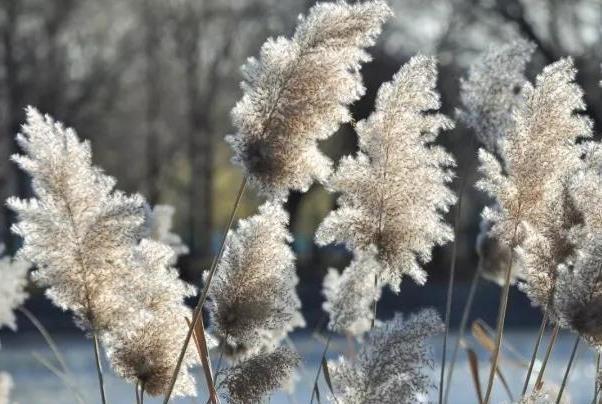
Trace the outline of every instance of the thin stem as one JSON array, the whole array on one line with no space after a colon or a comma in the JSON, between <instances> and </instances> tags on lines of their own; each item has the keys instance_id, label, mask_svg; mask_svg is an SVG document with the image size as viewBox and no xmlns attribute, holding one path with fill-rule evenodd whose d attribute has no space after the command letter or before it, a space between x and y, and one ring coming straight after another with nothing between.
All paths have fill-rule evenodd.
<instances>
[{"instance_id":1,"label":"thin stem","mask_svg":"<svg viewBox=\"0 0 602 404\"><path fill-rule=\"evenodd\" d=\"M310 404L312 404L314 399L315 393L322 368L322 362L323 362L325 358L333 336L334 332L330 331L323 351L321 357L317 372L315 377L313 386L312 390L312 394L310 400Z\"/></svg>"},{"instance_id":2,"label":"thin stem","mask_svg":"<svg viewBox=\"0 0 602 404\"><path fill-rule=\"evenodd\" d=\"M445 370L447 355L447 346L449 333L451 310L455 278L457 255L457 240L461 220L462 204L466 183L467 175L461 176L460 191L457 204L455 208L454 227L454 239L452 247L452 253L446 300L445 319L445 332L443 338L443 343L440 378L439 391L439 404L443 404L444 395L443 394Z\"/></svg>"},{"instance_id":3,"label":"thin stem","mask_svg":"<svg viewBox=\"0 0 602 404\"><path fill-rule=\"evenodd\" d=\"M499 359L500 349L502 344L504 327L509 296L511 274L514 257L514 249L516 241L518 226L518 220L514 228L512 240L510 244L511 253L509 262L506 270L503 290L500 299L496 334L495 347L493 354L491 370L490 370L484 404L488 404L490 400Z\"/></svg>"},{"instance_id":4,"label":"thin stem","mask_svg":"<svg viewBox=\"0 0 602 404\"><path fill-rule=\"evenodd\" d=\"M42 336L53 353L59 364L62 370L65 374L69 374L70 372L65 360L53 339L47 330L39 320L36 316L27 309L21 305L17 310L24 314L39 332Z\"/></svg>"},{"instance_id":5,"label":"thin stem","mask_svg":"<svg viewBox=\"0 0 602 404\"><path fill-rule=\"evenodd\" d=\"M559 326L560 325L556 324L553 330L542 364L542 366L539 372L538 377L535 383L535 389L537 389L541 382L542 382L545 370L551 354L552 349L556 342L559 330Z\"/></svg>"},{"instance_id":6,"label":"thin stem","mask_svg":"<svg viewBox=\"0 0 602 404\"><path fill-rule=\"evenodd\" d=\"M542 338L546 328L548 320L548 310L546 309L543 316L540 327L537 339L532 355L529 365L527 374L524 383L521 395L521 397L525 395L528 387L534 365Z\"/></svg>"},{"instance_id":7,"label":"thin stem","mask_svg":"<svg viewBox=\"0 0 602 404\"><path fill-rule=\"evenodd\" d=\"M100 395L102 404L106 404L106 400L102 368L100 356L100 352L97 334L95 330L93 333L93 342L95 358L96 367L99 384Z\"/></svg>"},{"instance_id":8,"label":"thin stem","mask_svg":"<svg viewBox=\"0 0 602 404\"><path fill-rule=\"evenodd\" d=\"M373 329L374 328L377 317L377 309L378 299L375 294L375 297L373 301L373 316L371 324L371 329ZM375 291L379 290L378 289L378 276L379 275L375 274L374 279L374 283Z\"/></svg>"},{"instance_id":9,"label":"thin stem","mask_svg":"<svg viewBox=\"0 0 602 404\"><path fill-rule=\"evenodd\" d=\"M478 267L472 278L466 303L463 312L459 328L458 337L454 346L449 366L449 369L445 386L445 393L444 402L447 403L450 392L451 383L454 369L460 345L463 340L468 322L469 317L480 277L482 272L482 268Z\"/></svg>"},{"instance_id":10,"label":"thin stem","mask_svg":"<svg viewBox=\"0 0 602 404\"><path fill-rule=\"evenodd\" d=\"M246 175L242 181L237 194L220 246L218 253L214 258L208 275L200 297L194 310L190 325L182 347L167 391L163 403L164 404L168 403L177 379L186 351L191 339L195 325L202 313L202 309L208 294L209 288L218 266L220 260L224 250L227 237L229 231L232 226L236 213L245 190L248 180Z\"/></svg>"},{"instance_id":11,"label":"thin stem","mask_svg":"<svg viewBox=\"0 0 602 404\"><path fill-rule=\"evenodd\" d=\"M135 389L136 401L137 404L140 404L139 387L139 381L137 381L135 385Z\"/></svg>"},{"instance_id":12,"label":"thin stem","mask_svg":"<svg viewBox=\"0 0 602 404\"><path fill-rule=\"evenodd\" d=\"M580 340L580 336L578 333L573 347L571 354L560 388L556 401L556 404L560 404L562 396L567 383L569 374L579 345Z\"/></svg>"},{"instance_id":13,"label":"thin stem","mask_svg":"<svg viewBox=\"0 0 602 404\"><path fill-rule=\"evenodd\" d=\"M140 399L140 404L144 404L145 385L145 384L144 380L141 384Z\"/></svg>"},{"instance_id":14,"label":"thin stem","mask_svg":"<svg viewBox=\"0 0 602 404\"><path fill-rule=\"evenodd\" d=\"M445 322L445 332L443 340L443 345L441 370L439 390L439 404L446 402L449 394L449 385L451 381L451 377L459 346L459 342L464 335L460 334L454 348L447 380L446 381L445 396L443 396L445 370L447 357L447 348L449 332L451 311L455 278L457 259L458 245L457 240L460 229L462 210L462 204L464 195L468 181L468 175L471 171L471 166L466 166L463 174L460 178L458 201L455 208L454 219L454 238L452 246L452 255L450 265L450 275L448 281L448 286L446 299ZM460 325L460 333L462 333L467 321L468 313L472 304L472 297L474 293L473 287L475 287L477 278L473 278L471 285L471 295L469 298L470 303L467 302L467 309L465 308L462 319L464 326ZM475 137L471 135L471 140L469 148L472 151L475 141Z\"/></svg>"}]
</instances>

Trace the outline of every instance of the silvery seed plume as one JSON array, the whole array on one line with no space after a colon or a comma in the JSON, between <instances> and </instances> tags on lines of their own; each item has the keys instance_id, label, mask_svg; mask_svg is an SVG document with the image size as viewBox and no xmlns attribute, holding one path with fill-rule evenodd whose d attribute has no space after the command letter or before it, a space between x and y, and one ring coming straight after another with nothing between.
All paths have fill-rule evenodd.
<instances>
[{"instance_id":1,"label":"silvery seed plume","mask_svg":"<svg viewBox=\"0 0 602 404\"><path fill-rule=\"evenodd\" d=\"M598 233L585 238L582 242L582 246L577 253L572 265L559 265L558 272L557 285L554 295L554 305L560 325L578 332L582 337L598 347L602 344L602 234Z\"/></svg>"},{"instance_id":2,"label":"silvery seed plume","mask_svg":"<svg viewBox=\"0 0 602 404\"><path fill-rule=\"evenodd\" d=\"M13 227L13 231L23 238L23 245L17 254L37 266L31 277L40 285L48 287L46 294L57 306L73 312L77 322L83 329L99 331L106 329L115 318L115 311L124 297L124 291L129 288L125 275L131 248L142 234L144 218L143 207L144 201L139 195L129 196L114 190L115 180L92 165L89 142L80 142L74 130L65 128L48 116L44 117L32 107L27 108L27 121L17 139L25 155L13 155L13 160L32 177L32 185L35 198L25 200L13 197L8 199L7 205L17 213L18 221Z\"/></svg>"},{"instance_id":3,"label":"silvery seed plume","mask_svg":"<svg viewBox=\"0 0 602 404\"><path fill-rule=\"evenodd\" d=\"M191 311L184 303L184 298L195 295L195 289L179 279L177 271L171 267L175 253L168 245L154 241L145 239L133 250L133 255L131 272L136 276L131 276L130 281L138 286L134 296L136 305L132 307L122 307L123 323L108 330L103 336L103 342L106 348L110 363L117 374L130 382L143 384L146 392L152 395L164 394L167 390L175 367L179 352L188 331L186 319L192 317ZM195 383L190 371L191 367L198 365L198 355L191 347L186 353L173 393L175 395L196 395ZM208 342L211 347L216 345L209 337Z\"/></svg>"},{"instance_id":4,"label":"silvery seed plume","mask_svg":"<svg viewBox=\"0 0 602 404\"><path fill-rule=\"evenodd\" d=\"M480 169L484 177L478 185L497 201L496 208L486 208L482 214L493 223L492 234L499 237L502 242L510 245L516 228L524 221L538 231L539 224L549 217L549 211L562 197L566 176L580 166L581 162L576 140L581 137L591 137L591 124L588 119L575 113L585 109L581 89L573 82L576 74L572 59L567 58L547 66L537 78L535 87L526 84L522 92L524 100L514 111L514 127L500 142L500 150L501 158L504 163L504 172L498 160L490 153L482 149L478 152L481 163Z\"/></svg>"},{"instance_id":5,"label":"silvery seed plume","mask_svg":"<svg viewBox=\"0 0 602 404\"><path fill-rule=\"evenodd\" d=\"M509 247L490 234L492 223L482 217L480 224L480 231L477 237L476 244L476 250L478 257L478 270L482 277L501 286L504 284L506 271L511 257L511 252ZM515 256L512 265L511 283L515 283L522 273L520 262Z\"/></svg>"},{"instance_id":6,"label":"silvery seed plume","mask_svg":"<svg viewBox=\"0 0 602 404\"><path fill-rule=\"evenodd\" d=\"M0 372L0 404L11 404L10 394L13 387L13 382L12 378L10 374L6 372Z\"/></svg>"},{"instance_id":7,"label":"silvery seed plume","mask_svg":"<svg viewBox=\"0 0 602 404\"><path fill-rule=\"evenodd\" d=\"M323 284L323 293L326 299L322 307L329 315L329 328L334 331L360 337L371 328L374 315L372 306L374 301L380 299L381 291L380 287L375 286L374 281L375 276L382 271L381 267L375 257L376 251L370 251L366 253L357 252L352 262L340 275L336 269L329 269Z\"/></svg>"},{"instance_id":8,"label":"silvery seed plume","mask_svg":"<svg viewBox=\"0 0 602 404\"><path fill-rule=\"evenodd\" d=\"M535 48L533 43L520 39L504 45L492 47L480 57L470 67L467 78L460 81L460 96L462 108L457 111L457 118L473 130L476 137L486 150L492 153L497 153L499 140L512 130L514 122L512 115L513 110L518 106L522 99L519 92L526 83L525 68Z\"/></svg>"},{"instance_id":9,"label":"silvery seed plume","mask_svg":"<svg viewBox=\"0 0 602 404\"><path fill-rule=\"evenodd\" d=\"M293 375L294 370L300 365L300 357L294 352L288 348L280 347L272 352L256 354L240 363L227 369L222 384L226 391L225 397L228 403L237 404L259 403L273 391L283 387Z\"/></svg>"},{"instance_id":10,"label":"silvery seed plume","mask_svg":"<svg viewBox=\"0 0 602 404\"><path fill-rule=\"evenodd\" d=\"M315 4L306 18L302 18L291 40L281 37L270 39L262 46L259 58L249 58L243 68L244 80L242 84L244 95L232 111L233 123L239 133L225 138L234 150L233 162L241 166L262 193L272 196L286 196L289 189L307 190L314 180L324 181L331 172L331 161L318 150L317 142L326 138L336 131L341 123L351 121L351 116L347 107L362 96L365 92L359 72L360 64L371 59L363 49L373 44L382 24L392 12L384 2L377 0L349 5L343 1Z\"/></svg>"},{"instance_id":11,"label":"silvery seed plume","mask_svg":"<svg viewBox=\"0 0 602 404\"><path fill-rule=\"evenodd\" d=\"M366 250L372 245L376 246L378 260L384 269L378 279L398 291L403 274L407 274L420 284L425 284L426 274L420 264L430 261L432 246L444 244L453 238L452 230L444 221L442 215L456 199L447 185L453 176L449 169L455 161L444 149L433 144L440 130L452 128L452 122L442 115L431 112L440 107L440 99L435 90L437 73L435 59L417 55L400 69L391 82L383 84L378 92L375 110L368 119L357 123L360 150L356 156L343 157L338 169L327 183L331 191L340 193L338 209L330 213L321 224L316 234L316 242L321 245L332 243L344 243L352 250Z\"/></svg>"},{"instance_id":12,"label":"silvery seed plume","mask_svg":"<svg viewBox=\"0 0 602 404\"><path fill-rule=\"evenodd\" d=\"M14 311L17 308L27 299L28 294L25 290L28 282L28 272L30 265L22 260L14 259L7 255L0 257L0 328L7 327L15 331L17 327ZM0 255L4 250L4 246L0 244Z\"/></svg>"},{"instance_id":13,"label":"silvery seed plume","mask_svg":"<svg viewBox=\"0 0 602 404\"><path fill-rule=\"evenodd\" d=\"M301 303L295 291L298 280L295 270L295 257L288 244L292 239L286 228L289 218L280 203L268 202L259 207L259 213L247 219L240 221L236 231L231 231L227 238L224 254L209 290L210 312L213 328L227 354L237 357L243 357L254 353L268 346L276 345L294 328L305 324L300 312Z\"/></svg>"},{"instance_id":14,"label":"silvery seed plume","mask_svg":"<svg viewBox=\"0 0 602 404\"><path fill-rule=\"evenodd\" d=\"M406 404L418 402L419 398L427 394L431 385L426 369L433 365L425 340L435 334L443 331L444 327L437 313L431 309L426 309L404 320L399 314L389 321L371 331L354 361L350 361L342 357L336 362L329 362L330 373L337 400L341 403L350 404Z\"/></svg>"},{"instance_id":15,"label":"silvery seed plume","mask_svg":"<svg viewBox=\"0 0 602 404\"><path fill-rule=\"evenodd\" d=\"M580 243L584 233L583 226L584 219L583 214L571 192L569 183L572 179L564 179L561 185L561 194L557 200L553 201L547 206L536 227L524 224L524 239L516 250L522 273L519 288L527 294L533 305L549 309L548 313L553 321L557 321L553 299L559 265L566 265L572 260L576 250ZM573 177L574 173L568 174Z\"/></svg>"},{"instance_id":16,"label":"silvery seed plume","mask_svg":"<svg viewBox=\"0 0 602 404\"><path fill-rule=\"evenodd\" d=\"M180 236L172 232L173 220L173 216L175 212L175 208L170 205L156 205L150 210L147 206L147 215L146 222L149 234L148 235L149 238L159 241L171 247L175 253L175 257L187 254L189 251L188 247L183 242Z\"/></svg>"}]
</instances>

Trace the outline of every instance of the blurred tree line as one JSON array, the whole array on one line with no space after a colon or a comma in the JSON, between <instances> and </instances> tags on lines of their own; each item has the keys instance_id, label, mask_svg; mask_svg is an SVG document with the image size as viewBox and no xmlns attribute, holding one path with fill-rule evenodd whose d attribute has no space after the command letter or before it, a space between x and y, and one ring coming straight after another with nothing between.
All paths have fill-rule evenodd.
<instances>
[{"instance_id":1,"label":"blurred tree line","mask_svg":"<svg viewBox=\"0 0 602 404\"><path fill-rule=\"evenodd\" d=\"M24 118L24 107L30 104L66 123L92 142L95 162L118 179L118 187L129 192L141 192L152 203L167 203L176 206L175 228L192 251L179 264L188 279L197 279L216 249L240 179L240 172L229 164L230 153L222 139L231 129L229 111L239 97L239 67L247 57L256 55L261 44L268 36L291 35L297 15L306 11L314 1L271 0L0 0L0 200L12 195L28 196L29 182L8 159L18 149L13 138ZM453 116L458 104L459 81L474 58L487 48L522 36L539 46L530 68L530 78L549 62L570 54L579 68L578 82L584 89L596 131L602 130L602 99L599 85L602 56L602 2L598 0L390 0L396 13L373 51L374 60L363 68L368 95L353 107L357 120L369 115L378 85L390 79L401 63L417 52L436 55L440 63L440 84L446 114ZM292 194L287 202L302 278L320 280L327 265L343 265L348 258L342 247L318 250L311 241L316 227L336 200L320 186L314 186L307 194ZM481 206L488 201L471 189L465 202L459 242L460 276L469 274L475 266L473 248ZM471 148L470 133L460 125L441 139L458 158L458 175L468 175L474 183L476 147ZM345 126L322 146L334 158L354 152L356 140L351 126ZM18 241L10 235L11 213L5 208L0 216L1 237L13 252ZM432 277L447 277L441 266L447 263L445 249L434 255ZM239 215L250 215L257 202L249 191Z\"/></svg>"}]
</instances>

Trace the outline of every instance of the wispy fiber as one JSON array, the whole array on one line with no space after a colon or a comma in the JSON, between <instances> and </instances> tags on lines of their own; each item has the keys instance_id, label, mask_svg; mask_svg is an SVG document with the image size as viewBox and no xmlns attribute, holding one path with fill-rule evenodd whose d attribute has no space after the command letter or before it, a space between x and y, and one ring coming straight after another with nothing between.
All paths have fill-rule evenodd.
<instances>
[{"instance_id":1,"label":"wispy fiber","mask_svg":"<svg viewBox=\"0 0 602 404\"><path fill-rule=\"evenodd\" d=\"M25 261L14 259L7 255L0 257L0 328L7 327L15 331L17 327L14 311L17 308L27 299L28 294L25 290L28 282L28 272L30 265ZM3 254L4 246L0 246L0 254Z\"/></svg>"},{"instance_id":2,"label":"wispy fiber","mask_svg":"<svg viewBox=\"0 0 602 404\"><path fill-rule=\"evenodd\" d=\"M295 270L295 257L288 243L293 240L287 230L288 216L281 204L274 202L267 202L259 207L259 213L247 219L240 221L236 230L230 232L227 238L224 254L209 290L209 297L211 301L209 308L214 332L228 355L242 357L253 354L267 347L275 346L294 328L305 324L300 312L301 303L295 291L298 280Z\"/></svg>"},{"instance_id":3,"label":"wispy fiber","mask_svg":"<svg viewBox=\"0 0 602 404\"><path fill-rule=\"evenodd\" d=\"M432 385L426 368L433 366L426 343L426 339L442 331L444 327L438 315L434 310L426 309L404 320L399 314L381 326L374 328L367 336L355 361L350 361L340 357L337 362L329 362L330 373L337 400L346 404L406 404L415 403L426 396Z\"/></svg>"},{"instance_id":4,"label":"wispy fiber","mask_svg":"<svg viewBox=\"0 0 602 404\"><path fill-rule=\"evenodd\" d=\"M372 245L376 247L378 260L384 269L379 276L381 282L388 284L397 291L403 275L409 275L419 284L425 284L426 274L420 265L430 260L433 246L443 244L453 238L452 230L444 221L442 215L456 199L447 185L452 178L449 168L454 165L454 159L441 147L433 144L440 130L452 128L452 122L442 115L432 112L440 107L440 98L435 90L437 73L435 59L419 56L413 58L396 73L391 82L383 84L378 93L375 110L368 119L357 124L360 148L356 156L343 157L335 174L328 181L329 189L342 194L338 199L339 208L328 215L320 226L316 234L316 243L323 245L335 242L344 243L352 250L366 251Z\"/></svg>"},{"instance_id":5,"label":"wispy fiber","mask_svg":"<svg viewBox=\"0 0 602 404\"><path fill-rule=\"evenodd\" d=\"M460 100L463 107L457 111L457 118L474 131L476 137L486 150L497 154L500 140L513 129L514 123L512 116L513 111L522 101L520 91L527 81L524 74L526 66L535 48L533 43L520 39L504 45L492 47L470 67L467 78L460 81Z\"/></svg>"},{"instance_id":6,"label":"wispy fiber","mask_svg":"<svg viewBox=\"0 0 602 404\"><path fill-rule=\"evenodd\" d=\"M228 403L236 404L259 403L274 390L285 387L293 375L294 370L300 365L300 357L294 352L287 348L280 347L272 352L266 353L259 353L226 370L223 383L226 391L224 395Z\"/></svg>"},{"instance_id":7,"label":"wispy fiber","mask_svg":"<svg viewBox=\"0 0 602 404\"><path fill-rule=\"evenodd\" d=\"M186 255L189 251L188 247L184 244L181 238L178 234L172 232L173 220L173 216L175 212L175 208L170 205L156 205L151 209L147 207L147 211L146 224L149 232L148 237L170 246L174 250L175 256Z\"/></svg>"},{"instance_id":8,"label":"wispy fiber","mask_svg":"<svg viewBox=\"0 0 602 404\"><path fill-rule=\"evenodd\" d=\"M273 196L285 196L289 189L306 190L314 180L324 181L331 172L331 161L317 148L317 142L332 135L342 122L350 122L351 116L347 107L365 93L359 72L360 64L371 59L363 49L373 44L382 24L392 12L384 2L377 0L350 5L342 1L316 4L305 18L301 18L292 39L281 37L270 39L262 46L259 58L250 58L243 67L244 81L242 85L244 95L232 111L233 122L239 133L226 138L234 150L234 163L242 166L252 182L265 194Z\"/></svg>"},{"instance_id":9,"label":"wispy fiber","mask_svg":"<svg viewBox=\"0 0 602 404\"><path fill-rule=\"evenodd\" d=\"M376 275L380 273L382 269L375 257L375 250L364 253L358 252L351 264L341 274L335 269L329 269L323 283L323 293L326 299L322 307L329 315L329 322L328 326L331 330L359 337L370 329L374 319L373 302L380 299L381 288L375 287L373 280Z\"/></svg>"}]
</instances>

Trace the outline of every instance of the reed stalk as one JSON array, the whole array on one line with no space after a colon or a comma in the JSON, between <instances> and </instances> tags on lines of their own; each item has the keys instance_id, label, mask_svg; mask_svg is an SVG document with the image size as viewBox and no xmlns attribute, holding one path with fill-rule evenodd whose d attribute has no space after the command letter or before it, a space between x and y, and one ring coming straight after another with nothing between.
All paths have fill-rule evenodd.
<instances>
[{"instance_id":1,"label":"reed stalk","mask_svg":"<svg viewBox=\"0 0 602 404\"><path fill-rule=\"evenodd\" d=\"M214 258L207 278L196 306L194 309L190 325L182 347L167 391L164 398L163 404L168 403L172 393L188 346L194 331L194 327L202 313L202 309L208 294L209 288L216 271L225 247L228 233L232 225L241 200L244 194L248 180L246 175L242 181L237 194L228 222L221 241L218 253Z\"/></svg>"}]
</instances>

